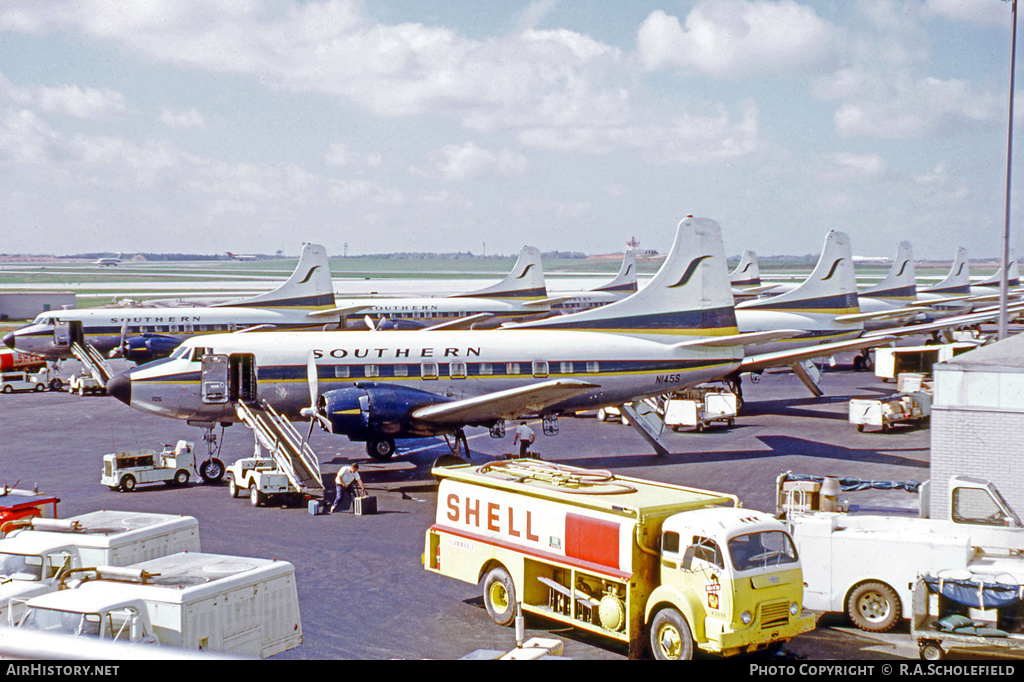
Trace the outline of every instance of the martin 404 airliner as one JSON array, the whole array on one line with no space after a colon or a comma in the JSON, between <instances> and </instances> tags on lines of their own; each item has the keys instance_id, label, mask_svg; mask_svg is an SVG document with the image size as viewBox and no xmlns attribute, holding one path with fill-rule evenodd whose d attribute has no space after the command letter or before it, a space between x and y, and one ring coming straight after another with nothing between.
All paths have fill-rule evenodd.
<instances>
[{"instance_id":1,"label":"martin 404 airliner","mask_svg":"<svg viewBox=\"0 0 1024 682\"><path fill-rule=\"evenodd\" d=\"M305 244L296 269L287 281L273 291L226 304L198 307L85 308L43 312L31 323L4 336L3 341L7 347L53 360L74 358L73 346L91 346L104 355L119 351L127 360L142 362L166 355L185 338L218 331L233 331L256 327L300 329L305 328L322 328L325 324L338 323L339 317L315 313L335 307L333 285L326 252L322 245Z\"/></svg>"},{"instance_id":2,"label":"martin 404 airliner","mask_svg":"<svg viewBox=\"0 0 1024 682\"><path fill-rule=\"evenodd\" d=\"M107 391L133 408L206 426L238 421L234 402L261 400L290 418L316 418L327 431L365 442L371 458L391 457L395 439L459 435L465 426L484 426L496 436L503 434L504 420L526 415L543 415L552 432L556 415L611 406L721 378L739 367L746 339L738 335L720 227L711 219L689 218L681 222L668 258L649 284L630 297L577 315L603 319L610 331L506 329L373 332L369 331L239 334L224 334L191 338L165 360L144 365L112 378ZM575 314L556 318L568 322Z\"/></svg>"}]
</instances>

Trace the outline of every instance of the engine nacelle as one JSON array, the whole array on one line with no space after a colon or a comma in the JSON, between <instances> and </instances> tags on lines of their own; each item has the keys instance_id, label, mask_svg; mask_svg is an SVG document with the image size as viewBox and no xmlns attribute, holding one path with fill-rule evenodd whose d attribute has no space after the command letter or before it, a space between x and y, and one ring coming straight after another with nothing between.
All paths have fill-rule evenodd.
<instances>
[{"instance_id":1,"label":"engine nacelle","mask_svg":"<svg viewBox=\"0 0 1024 682\"><path fill-rule=\"evenodd\" d=\"M330 425L330 433L344 435L353 441L364 441L382 438L414 438L431 436L450 431L450 426L435 426L414 421L409 417L413 411L424 406L444 402L451 402L450 398L411 388L366 382L361 382L350 387L328 391L321 395L318 400L317 409Z\"/></svg>"},{"instance_id":2,"label":"engine nacelle","mask_svg":"<svg viewBox=\"0 0 1024 682\"><path fill-rule=\"evenodd\" d=\"M126 339L126 347L123 354L124 359L138 364L142 364L169 356L183 341L179 338L165 335L150 333L145 333L140 336L131 336Z\"/></svg>"}]
</instances>

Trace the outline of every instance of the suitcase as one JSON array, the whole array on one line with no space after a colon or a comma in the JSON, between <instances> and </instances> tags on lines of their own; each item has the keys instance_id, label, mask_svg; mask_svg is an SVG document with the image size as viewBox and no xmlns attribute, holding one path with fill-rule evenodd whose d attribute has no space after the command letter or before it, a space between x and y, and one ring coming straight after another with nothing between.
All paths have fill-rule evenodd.
<instances>
[{"instance_id":1,"label":"suitcase","mask_svg":"<svg viewBox=\"0 0 1024 682\"><path fill-rule=\"evenodd\" d=\"M311 515L321 515L326 513L327 505L323 500L308 500L308 513Z\"/></svg>"},{"instance_id":2,"label":"suitcase","mask_svg":"<svg viewBox=\"0 0 1024 682\"><path fill-rule=\"evenodd\" d=\"M355 515L369 515L377 513L377 498L374 496L366 496L364 497L356 497L354 500L354 511Z\"/></svg>"}]
</instances>

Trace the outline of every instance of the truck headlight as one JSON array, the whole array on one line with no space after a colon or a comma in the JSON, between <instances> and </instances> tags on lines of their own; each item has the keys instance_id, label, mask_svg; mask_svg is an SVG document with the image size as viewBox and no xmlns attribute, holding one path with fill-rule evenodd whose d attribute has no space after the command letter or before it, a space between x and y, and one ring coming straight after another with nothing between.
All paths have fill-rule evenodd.
<instances>
[{"instance_id":1,"label":"truck headlight","mask_svg":"<svg viewBox=\"0 0 1024 682\"><path fill-rule=\"evenodd\" d=\"M791 614L791 615L795 616L798 614L799 610L799 604L796 602L792 602L790 605L789 610Z\"/></svg>"},{"instance_id":2,"label":"truck headlight","mask_svg":"<svg viewBox=\"0 0 1024 682\"><path fill-rule=\"evenodd\" d=\"M745 625L749 625L752 621L752 616L751 612L747 611L743 611L740 616L741 622Z\"/></svg>"}]
</instances>

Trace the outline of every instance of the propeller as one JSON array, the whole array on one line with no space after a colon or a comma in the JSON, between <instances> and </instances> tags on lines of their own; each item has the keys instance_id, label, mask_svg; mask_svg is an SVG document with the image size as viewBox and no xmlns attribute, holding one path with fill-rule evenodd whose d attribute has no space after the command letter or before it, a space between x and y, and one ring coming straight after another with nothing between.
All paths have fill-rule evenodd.
<instances>
[{"instance_id":1,"label":"propeller","mask_svg":"<svg viewBox=\"0 0 1024 682\"><path fill-rule=\"evenodd\" d=\"M317 402L319 397L318 376L317 367L313 353L309 352L307 360L307 380L310 397L310 405L300 411L301 415L309 417L310 421L310 427L306 437L303 443L303 448L311 436L314 425L321 419L317 411Z\"/></svg>"},{"instance_id":2,"label":"propeller","mask_svg":"<svg viewBox=\"0 0 1024 682\"><path fill-rule=\"evenodd\" d=\"M364 322L368 328L372 331L379 331L387 324L388 320L387 316L382 316L380 320L375 324L372 319L370 315L364 315Z\"/></svg>"},{"instance_id":3,"label":"propeller","mask_svg":"<svg viewBox=\"0 0 1024 682\"><path fill-rule=\"evenodd\" d=\"M125 356L127 348L127 339L128 319L126 318L123 322L120 333L120 337L118 345L109 352L108 357L112 358Z\"/></svg>"}]
</instances>

